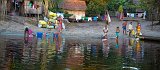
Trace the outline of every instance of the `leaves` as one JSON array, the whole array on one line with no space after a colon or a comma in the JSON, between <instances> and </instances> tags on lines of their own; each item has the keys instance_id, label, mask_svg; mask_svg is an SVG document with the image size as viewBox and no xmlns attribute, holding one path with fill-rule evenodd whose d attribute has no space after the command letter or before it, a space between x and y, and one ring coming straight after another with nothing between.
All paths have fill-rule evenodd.
<instances>
[{"instance_id":1,"label":"leaves","mask_svg":"<svg viewBox=\"0 0 160 70\"><path fill-rule=\"evenodd\" d=\"M87 11L87 16L96 16L105 12L106 8L106 6L109 0L86 0L87 5L87 9L86 13Z\"/></svg>"},{"instance_id":2,"label":"leaves","mask_svg":"<svg viewBox=\"0 0 160 70\"><path fill-rule=\"evenodd\" d=\"M121 4L118 9L118 12L122 13L123 11L123 6Z\"/></svg>"},{"instance_id":3,"label":"leaves","mask_svg":"<svg viewBox=\"0 0 160 70\"><path fill-rule=\"evenodd\" d=\"M49 10L53 12L62 12L64 11L57 6L64 0L51 0L49 3L50 7L49 5Z\"/></svg>"}]
</instances>

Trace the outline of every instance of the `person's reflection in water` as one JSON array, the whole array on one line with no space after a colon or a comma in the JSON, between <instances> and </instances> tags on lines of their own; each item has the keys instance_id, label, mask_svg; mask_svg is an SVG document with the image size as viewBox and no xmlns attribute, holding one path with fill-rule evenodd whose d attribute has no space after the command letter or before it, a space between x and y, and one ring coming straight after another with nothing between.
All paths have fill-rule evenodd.
<instances>
[{"instance_id":1,"label":"person's reflection in water","mask_svg":"<svg viewBox=\"0 0 160 70\"><path fill-rule=\"evenodd\" d=\"M129 38L128 51L131 58L134 58L134 39L133 38Z\"/></svg>"},{"instance_id":2,"label":"person's reflection in water","mask_svg":"<svg viewBox=\"0 0 160 70\"><path fill-rule=\"evenodd\" d=\"M125 38L123 38L123 41L121 51L121 55L125 57L126 56L127 48L127 44L126 46L127 43Z\"/></svg>"},{"instance_id":3,"label":"person's reflection in water","mask_svg":"<svg viewBox=\"0 0 160 70\"><path fill-rule=\"evenodd\" d=\"M14 64L15 66L17 63L21 63L22 61L23 52L23 48L19 45L19 41L18 43L16 43L13 41L5 41L7 42L6 45L5 49L4 53L5 51L4 58L1 64L3 64L4 69L3 67L3 69L1 67L0 69L4 70L12 70Z\"/></svg>"},{"instance_id":4,"label":"person's reflection in water","mask_svg":"<svg viewBox=\"0 0 160 70\"><path fill-rule=\"evenodd\" d=\"M24 40L24 46L27 47L30 45L32 45L33 39L33 37L26 37Z\"/></svg>"},{"instance_id":5,"label":"person's reflection in water","mask_svg":"<svg viewBox=\"0 0 160 70\"><path fill-rule=\"evenodd\" d=\"M108 45L108 39L106 35L103 40L102 38L102 44L103 42L102 46L103 44L103 52L105 57L108 57L108 55L110 47Z\"/></svg>"},{"instance_id":6,"label":"person's reflection in water","mask_svg":"<svg viewBox=\"0 0 160 70\"><path fill-rule=\"evenodd\" d=\"M91 50L92 56L94 56L95 58L97 50L96 45L91 45Z\"/></svg>"},{"instance_id":7,"label":"person's reflection in water","mask_svg":"<svg viewBox=\"0 0 160 70\"><path fill-rule=\"evenodd\" d=\"M4 70L10 70L13 63L13 62L14 58L13 60L14 54L13 50L14 52L14 48L12 44L11 46L8 42L7 44L5 53L5 57L4 62L5 60L4 67L5 67Z\"/></svg>"},{"instance_id":8,"label":"person's reflection in water","mask_svg":"<svg viewBox=\"0 0 160 70\"><path fill-rule=\"evenodd\" d=\"M68 45L67 47L70 47L70 48L68 48L68 52L67 53L68 53L67 58L66 58L66 66L67 68L72 68L72 67L75 67L76 69L75 70L80 70L76 68L80 68L84 61L84 56L80 48L82 47L78 43L70 44L70 45ZM80 69L81 70L81 69Z\"/></svg>"},{"instance_id":9,"label":"person's reflection in water","mask_svg":"<svg viewBox=\"0 0 160 70\"><path fill-rule=\"evenodd\" d=\"M62 45L62 38L60 33L55 33L54 41L56 45L56 51L59 52L60 52L60 49Z\"/></svg>"},{"instance_id":10,"label":"person's reflection in water","mask_svg":"<svg viewBox=\"0 0 160 70\"><path fill-rule=\"evenodd\" d=\"M119 42L117 37L115 41L116 41L116 46L114 47L119 48Z\"/></svg>"},{"instance_id":11,"label":"person's reflection in water","mask_svg":"<svg viewBox=\"0 0 160 70\"><path fill-rule=\"evenodd\" d=\"M128 40L128 52L132 51L133 46L131 44L132 39L130 37Z\"/></svg>"},{"instance_id":12,"label":"person's reflection in water","mask_svg":"<svg viewBox=\"0 0 160 70\"><path fill-rule=\"evenodd\" d=\"M54 35L54 39L55 47L54 45L55 49L55 53L54 60L56 64L61 64L62 62L61 58L62 59L61 51L60 50L62 42L62 38L60 33L58 32L57 31Z\"/></svg>"},{"instance_id":13,"label":"person's reflection in water","mask_svg":"<svg viewBox=\"0 0 160 70\"><path fill-rule=\"evenodd\" d=\"M135 48L136 52L136 59L137 61L141 61L142 57L143 57L142 52L142 48L140 42L141 41L136 41L136 50Z\"/></svg>"}]
</instances>

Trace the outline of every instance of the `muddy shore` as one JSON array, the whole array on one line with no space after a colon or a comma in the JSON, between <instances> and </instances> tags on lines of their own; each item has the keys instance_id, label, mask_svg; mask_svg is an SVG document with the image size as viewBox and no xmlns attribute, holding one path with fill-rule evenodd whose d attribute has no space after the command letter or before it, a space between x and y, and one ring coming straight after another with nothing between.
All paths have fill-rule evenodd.
<instances>
[{"instance_id":1,"label":"muddy shore","mask_svg":"<svg viewBox=\"0 0 160 70\"><path fill-rule=\"evenodd\" d=\"M88 22L86 23L65 23L66 29L63 30L62 35L67 38L80 39L84 40L85 39L101 39L101 37L103 34L103 28L105 24L105 22ZM10 38L16 38L23 37L24 33L24 28L27 26L33 30L36 35L36 32L53 32L53 33L57 31L56 29L49 30L49 29L44 28L40 28L35 25L36 24L32 24L28 22L26 22L18 23L14 21L9 20L7 21L0 21L0 35L3 36ZM160 37L160 32L159 30L160 26L154 26L154 28L155 29L151 30L151 22L149 21L143 21L145 20L141 21L140 22L142 26L142 33L149 36L150 35L156 37ZM112 17L112 21L111 24L107 27L109 28L108 37L115 37L115 31L117 26L121 27L120 28L120 36L122 37L124 36L122 32L122 27L121 29L122 23L125 21L118 21L117 19L113 18ZM133 27L135 27L136 26L136 22L133 22ZM21 18L22 19L18 18L20 19L16 19L20 21L24 20ZM129 21L128 23L130 23Z\"/></svg>"}]
</instances>

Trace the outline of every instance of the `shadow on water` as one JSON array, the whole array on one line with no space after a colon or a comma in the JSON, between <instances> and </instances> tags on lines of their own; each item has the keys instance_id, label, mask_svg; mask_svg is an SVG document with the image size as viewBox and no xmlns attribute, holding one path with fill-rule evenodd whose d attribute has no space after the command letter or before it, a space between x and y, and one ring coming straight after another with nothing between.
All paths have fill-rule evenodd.
<instances>
[{"instance_id":1,"label":"shadow on water","mask_svg":"<svg viewBox=\"0 0 160 70\"><path fill-rule=\"evenodd\" d=\"M88 41L80 40L77 41L73 39L67 38L65 38L59 34L57 36L49 37L45 36L44 38L40 39L33 37L35 38L31 38L17 39L19 40L13 39L2 39L0 42L0 70L152 70L159 70L160 64L160 44L156 43L141 41L136 40L133 38L120 38L116 40L117 39L109 39L104 41L98 40L92 40L92 39Z\"/></svg>"}]
</instances>

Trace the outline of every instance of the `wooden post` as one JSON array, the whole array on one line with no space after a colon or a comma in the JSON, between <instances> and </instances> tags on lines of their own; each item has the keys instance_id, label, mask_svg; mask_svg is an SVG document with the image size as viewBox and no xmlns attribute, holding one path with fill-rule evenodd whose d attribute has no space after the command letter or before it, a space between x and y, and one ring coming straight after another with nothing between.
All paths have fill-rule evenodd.
<instances>
[{"instance_id":1,"label":"wooden post","mask_svg":"<svg viewBox=\"0 0 160 70\"><path fill-rule=\"evenodd\" d=\"M39 1L36 1L36 5L37 13L37 24L39 21L39 10L38 7L39 9L38 2Z\"/></svg>"}]
</instances>

